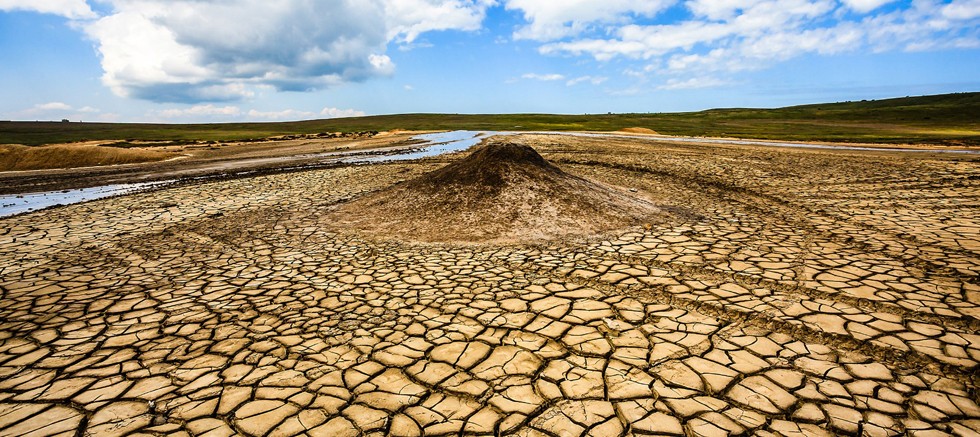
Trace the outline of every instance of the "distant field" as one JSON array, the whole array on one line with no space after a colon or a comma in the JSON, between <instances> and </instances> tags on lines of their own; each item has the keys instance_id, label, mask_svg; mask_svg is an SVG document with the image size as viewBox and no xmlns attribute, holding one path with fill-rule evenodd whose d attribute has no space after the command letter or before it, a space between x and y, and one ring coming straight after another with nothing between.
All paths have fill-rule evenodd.
<instances>
[{"instance_id":1,"label":"distant field","mask_svg":"<svg viewBox=\"0 0 980 437\"><path fill-rule=\"evenodd\" d=\"M54 122L0 122L0 143L34 145L93 140L226 141L282 135L327 132L380 131L395 129L422 130L568 130L613 131L625 128L648 128L667 135L740 137L747 138L846 142L909 143L931 143L955 146L980 145L980 93L958 93L942 95L798 106L775 109L717 109L687 113L605 114L591 115L509 114L462 115L458 114L407 114L275 123L180 124L66 123Z\"/></svg>"}]
</instances>

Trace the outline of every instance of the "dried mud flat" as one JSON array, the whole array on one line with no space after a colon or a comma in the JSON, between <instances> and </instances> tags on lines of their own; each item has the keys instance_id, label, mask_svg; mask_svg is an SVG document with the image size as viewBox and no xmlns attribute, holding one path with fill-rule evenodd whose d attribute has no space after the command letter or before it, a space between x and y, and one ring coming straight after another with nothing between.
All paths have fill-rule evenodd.
<instances>
[{"instance_id":1,"label":"dried mud flat","mask_svg":"<svg viewBox=\"0 0 980 437\"><path fill-rule=\"evenodd\" d=\"M980 430L978 395L980 348L980 161L973 157L644 143L622 139L519 136L568 174L625 190L669 213L657 222L592 237L569 238L533 245L424 244L362 237L352 231L334 232L328 218L339 204L376 193L458 159L337 168L204 183L76 205L0 220L0 435L494 435L814 435L847 434L976 435Z\"/></svg>"}]
</instances>

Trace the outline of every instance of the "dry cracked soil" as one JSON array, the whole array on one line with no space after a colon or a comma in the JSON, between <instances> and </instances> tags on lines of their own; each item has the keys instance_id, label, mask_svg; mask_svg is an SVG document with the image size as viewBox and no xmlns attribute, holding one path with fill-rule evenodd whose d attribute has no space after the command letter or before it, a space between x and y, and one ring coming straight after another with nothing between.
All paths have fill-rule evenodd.
<instances>
[{"instance_id":1,"label":"dry cracked soil","mask_svg":"<svg viewBox=\"0 0 980 437\"><path fill-rule=\"evenodd\" d=\"M528 242L426 241L336 225L342 207L407 187L464 155L409 162L340 167L191 184L0 219L0 436L176 436L517 435L521 436L618 435L977 435L980 431L978 396L980 349L980 158L937 155L656 143L627 139L522 135L507 140L532 147L568 176L656 206L656 218L586 235L559 235Z\"/></svg>"}]
</instances>

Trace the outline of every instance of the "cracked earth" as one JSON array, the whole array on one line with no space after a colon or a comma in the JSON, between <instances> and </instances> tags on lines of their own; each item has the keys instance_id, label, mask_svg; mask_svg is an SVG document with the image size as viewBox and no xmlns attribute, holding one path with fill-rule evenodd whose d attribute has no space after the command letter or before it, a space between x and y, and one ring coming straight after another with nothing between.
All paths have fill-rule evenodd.
<instances>
[{"instance_id":1,"label":"cracked earth","mask_svg":"<svg viewBox=\"0 0 980 437\"><path fill-rule=\"evenodd\" d=\"M980 159L963 157L729 146L652 144L632 140L524 135L513 140L529 144L568 173L624 189L670 212L654 222L605 234L525 245L427 244L364 236L333 228L325 217L339 204L439 168L458 156L416 162L345 167L200 183L0 219L0 436L206 435L210 436L479 435L559 436L574 435L977 435L980 431L980 334Z\"/></svg>"}]
</instances>

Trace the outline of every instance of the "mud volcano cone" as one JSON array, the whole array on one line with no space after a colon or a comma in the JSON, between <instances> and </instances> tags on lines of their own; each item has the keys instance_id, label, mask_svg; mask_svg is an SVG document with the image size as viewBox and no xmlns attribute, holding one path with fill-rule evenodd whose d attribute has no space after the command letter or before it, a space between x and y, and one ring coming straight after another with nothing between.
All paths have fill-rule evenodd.
<instances>
[{"instance_id":1,"label":"mud volcano cone","mask_svg":"<svg viewBox=\"0 0 980 437\"><path fill-rule=\"evenodd\" d=\"M342 205L331 213L330 221L339 227L351 229L375 237L434 242L516 242L537 241L566 236L590 234L657 220L662 214L656 206L616 189L569 174L547 161L530 146L508 142L491 142L479 147L466 158L411 180Z\"/></svg>"}]
</instances>

